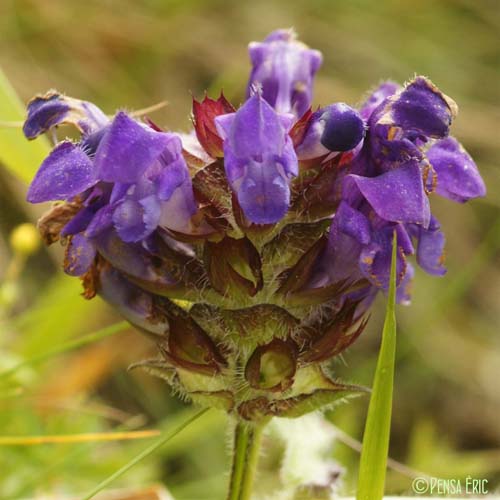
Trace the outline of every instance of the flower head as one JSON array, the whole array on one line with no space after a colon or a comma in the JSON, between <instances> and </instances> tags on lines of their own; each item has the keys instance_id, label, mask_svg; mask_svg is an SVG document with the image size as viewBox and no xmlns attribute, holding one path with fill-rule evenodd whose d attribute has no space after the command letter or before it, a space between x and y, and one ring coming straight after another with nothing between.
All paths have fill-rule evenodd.
<instances>
[{"instance_id":1,"label":"flower head","mask_svg":"<svg viewBox=\"0 0 500 500\"><path fill-rule=\"evenodd\" d=\"M321 63L321 54L304 46L290 30L277 30L260 43L250 44L252 68L245 102L237 109L223 97L193 102L193 131L188 134L165 132L153 124L119 111L111 120L96 105L51 92L30 102L24 132L31 139L60 125L73 124L81 134L80 141L59 141L40 167L28 191L29 202L59 201L38 224L47 244L61 239L66 245L65 272L82 278L87 299L99 294L142 331L153 337L160 347L161 357L140 365L160 374L178 391L200 404L220 407L249 421L276 415L295 417L363 389L334 381L328 362L355 342L367 323L366 315L377 293L389 288L392 241L396 237L397 301L408 304L415 270L409 259L415 253L417 265L430 274L443 275L445 238L439 222L432 213L429 195L434 193L461 203L485 194L485 186L473 160L449 131L457 110L456 104L425 77L417 77L403 87L388 81L377 87L358 110L339 101L311 111L313 78Z\"/></svg>"}]
</instances>

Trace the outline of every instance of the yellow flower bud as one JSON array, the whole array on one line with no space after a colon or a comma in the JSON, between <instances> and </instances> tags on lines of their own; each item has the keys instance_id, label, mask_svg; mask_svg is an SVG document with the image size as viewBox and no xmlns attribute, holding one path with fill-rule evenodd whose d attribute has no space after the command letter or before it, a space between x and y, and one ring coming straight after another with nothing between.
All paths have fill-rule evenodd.
<instances>
[{"instance_id":1,"label":"yellow flower bud","mask_svg":"<svg viewBox=\"0 0 500 500\"><path fill-rule=\"evenodd\" d=\"M37 228L32 223L23 223L14 228L10 235L10 244L14 252L26 256L34 254L39 248L41 241Z\"/></svg>"}]
</instances>

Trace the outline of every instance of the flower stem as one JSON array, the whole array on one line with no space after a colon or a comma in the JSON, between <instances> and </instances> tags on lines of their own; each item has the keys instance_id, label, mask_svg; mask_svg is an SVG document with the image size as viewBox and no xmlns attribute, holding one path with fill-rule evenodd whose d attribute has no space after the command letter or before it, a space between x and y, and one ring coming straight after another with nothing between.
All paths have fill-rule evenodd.
<instances>
[{"instance_id":1,"label":"flower stem","mask_svg":"<svg viewBox=\"0 0 500 500\"><path fill-rule=\"evenodd\" d=\"M251 497L253 481L257 467L261 437L263 428L262 424L258 425L254 425L239 421L236 425L234 434L233 459L230 482L229 487L228 500L249 500Z\"/></svg>"}]
</instances>

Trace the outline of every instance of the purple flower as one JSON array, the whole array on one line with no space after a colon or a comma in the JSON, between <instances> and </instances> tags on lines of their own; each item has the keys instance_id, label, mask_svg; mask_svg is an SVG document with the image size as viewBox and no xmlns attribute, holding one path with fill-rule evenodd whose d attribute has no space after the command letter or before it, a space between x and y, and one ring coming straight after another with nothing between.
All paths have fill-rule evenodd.
<instances>
[{"instance_id":1,"label":"purple flower","mask_svg":"<svg viewBox=\"0 0 500 500\"><path fill-rule=\"evenodd\" d=\"M474 161L449 133L457 109L455 103L424 77L417 77L403 87L390 81L380 84L357 110L337 101L312 112L312 85L322 55L297 41L293 31L277 30L262 42L249 45L252 68L245 101L238 110L222 96L193 102L193 132L184 135L166 133L150 121L143 122L119 111L111 120L92 104L51 92L30 102L24 132L29 139L66 123L76 126L82 139L58 143L40 167L28 191L29 202L60 200L38 223L47 245L60 239L65 247L64 271L82 278L86 299L98 294L158 343L163 357L140 364L168 380L181 394L197 403L223 408L240 419L255 421L275 416L295 417L334 401L354 389L331 379L322 366L349 347L366 327L366 315L377 294L389 289L393 241L396 245L397 302L409 304L415 261L426 273L444 275L445 237L431 209L429 196L432 192L461 203L485 194L485 187Z\"/></svg>"},{"instance_id":2,"label":"purple flower","mask_svg":"<svg viewBox=\"0 0 500 500\"><path fill-rule=\"evenodd\" d=\"M252 64L252 70L247 89L247 96L250 96L255 86L262 88L262 95L265 100L280 113L293 113L299 118L311 107L313 79L322 62L322 56L320 52L311 49L296 40L296 35L293 30L286 30L282 29L272 33L262 42L252 42L249 46L250 57Z\"/></svg>"},{"instance_id":3,"label":"purple flower","mask_svg":"<svg viewBox=\"0 0 500 500\"><path fill-rule=\"evenodd\" d=\"M114 229L125 242L137 242L145 239L159 226L181 231L190 232L190 219L197 209L190 178L182 153L182 140L175 134L156 131L120 112L115 117L111 123L93 121L85 126L81 143L65 141L57 145L41 166L29 188L27 197L30 202L79 199L83 207L62 230L63 235L72 237L68 248L66 271L71 274L82 274L91 264L94 256L93 239L103 231ZM74 103L79 101L66 98L64 102L54 97L43 103L35 101L29 112L26 129L43 131L62 122L61 106L68 101ZM52 118L48 118L50 112L54 112ZM94 109L89 105L84 109Z\"/></svg>"},{"instance_id":4,"label":"purple flower","mask_svg":"<svg viewBox=\"0 0 500 500\"><path fill-rule=\"evenodd\" d=\"M455 139L447 137L452 119L456 114L456 105L425 78L419 76L402 89L389 81L378 87L361 108L360 113L368 122L368 132L362 147L341 177L341 199L348 203L349 211L342 202L332 224L330 246L335 249L348 235L352 240L354 232L344 221L361 220L361 214L370 222L370 241L367 245L355 237L356 245L349 250L358 255L361 273L377 287L387 291L390 269L390 255L392 235L395 230L398 236L398 299L407 303L413 268L406 262L407 256L415 253L412 240L416 243L417 263L427 272L437 275L444 275L444 236L437 221L431 214L427 192L435 188L437 193L458 201L465 201L473 197L485 195L484 184L472 160ZM358 216L353 219L352 210L357 210Z\"/></svg>"},{"instance_id":5,"label":"purple flower","mask_svg":"<svg viewBox=\"0 0 500 500\"><path fill-rule=\"evenodd\" d=\"M278 114L264 99L259 93L255 93L237 112L216 117L216 126L224 141L224 163L228 180L236 194L240 205L246 217L255 224L269 224L277 222L283 218L288 209L290 201L290 179L298 174L298 163L291 139L288 134L293 121L291 116Z\"/></svg>"},{"instance_id":6,"label":"purple flower","mask_svg":"<svg viewBox=\"0 0 500 500\"><path fill-rule=\"evenodd\" d=\"M23 128L23 132L28 139L33 139L54 127L63 124L74 124L82 134L88 134L106 125L109 121L105 114L94 104L65 96L53 91L51 91L42 96L36 96L28 103L28 115Z\"/></svg>"}]
</instances>

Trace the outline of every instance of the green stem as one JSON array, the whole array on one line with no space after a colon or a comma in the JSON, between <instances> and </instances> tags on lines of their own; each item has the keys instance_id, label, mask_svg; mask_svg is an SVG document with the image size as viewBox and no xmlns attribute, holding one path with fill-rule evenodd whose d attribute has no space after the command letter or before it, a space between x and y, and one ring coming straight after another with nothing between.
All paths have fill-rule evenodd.
<instances>
[{"instance_id":1,"label":"green stem","mask_svg":"<svg viewBox=\"0 0 500 500\"><path fill-rule=\"evenodd\" d=\"M249 500L251 497L253 482L258 462L260 443L263 428L262 424L258 425L254 425L239 421L236 425L234 434L233 459L230 482L229 487L228 500Z\"/></svg>"}]
</instances>

